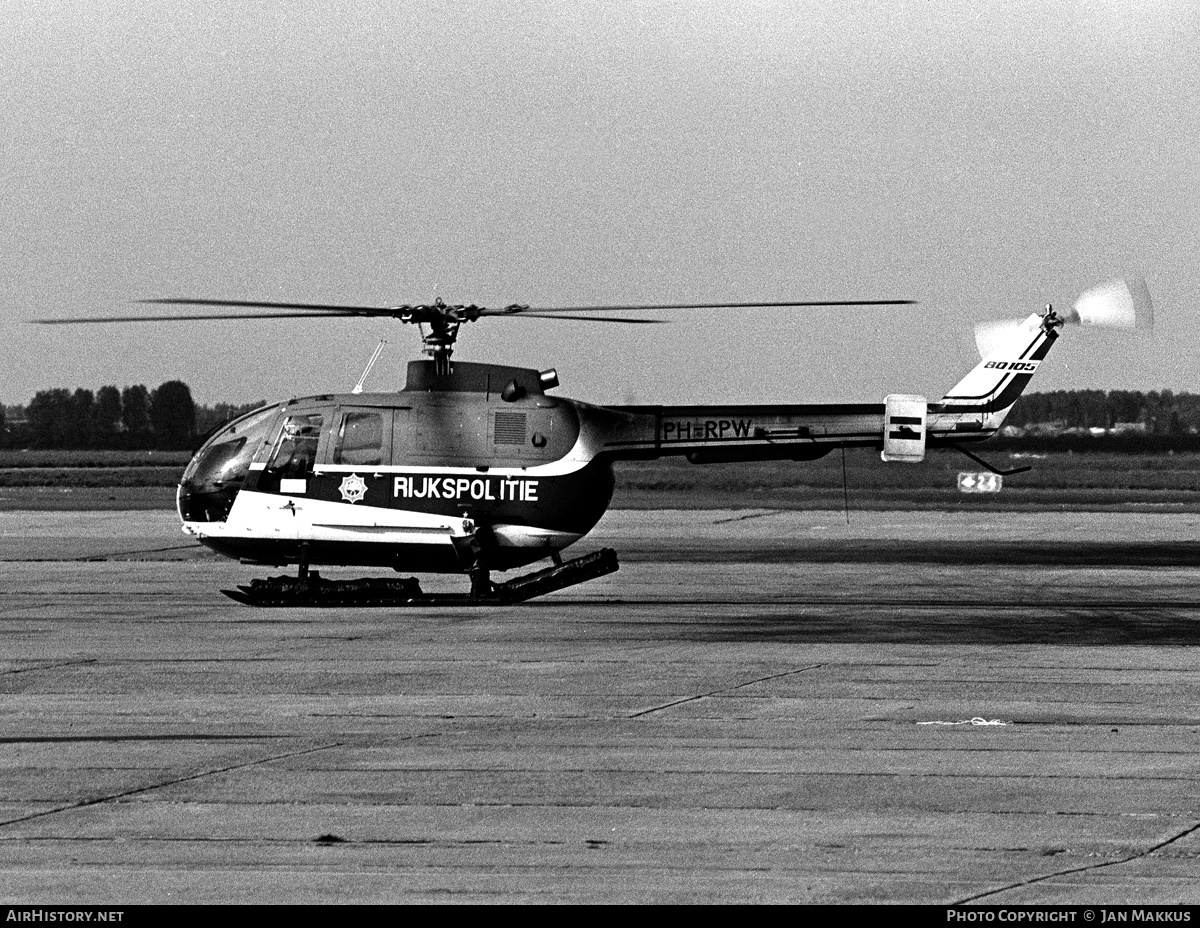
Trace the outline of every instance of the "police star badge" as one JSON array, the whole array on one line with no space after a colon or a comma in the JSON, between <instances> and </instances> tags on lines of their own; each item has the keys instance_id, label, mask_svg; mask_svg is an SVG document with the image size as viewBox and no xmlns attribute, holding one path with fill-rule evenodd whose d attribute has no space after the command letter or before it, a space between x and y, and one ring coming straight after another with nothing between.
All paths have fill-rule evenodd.
<instances>
[{"instance_id":1,"label":"police star badge","mask_svg":"<svg viewBox=\"0 0 1200 928\"><path fill-rule=\"evenodd\" d=\"M351 503L355 503L362 500L365 496L367 489L367 485L364 479L356 474L351 474L343 479L339 488L343 500Z\"/></svg>"}]
</instances>

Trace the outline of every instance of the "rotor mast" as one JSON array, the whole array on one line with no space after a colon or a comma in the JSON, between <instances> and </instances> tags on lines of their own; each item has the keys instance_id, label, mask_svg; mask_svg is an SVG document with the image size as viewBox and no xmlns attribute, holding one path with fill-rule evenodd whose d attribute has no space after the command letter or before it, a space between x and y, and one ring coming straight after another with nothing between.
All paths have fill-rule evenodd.
<instances>
[{"instance_id":1,"label":"rotor mast","mask_svg":"<svg viewBox=\"0 0 1200 928\"><path fill-rule=\"evenodd\" d=\"M418 323L423 345L423 353L432 358L436 374L444 376L450 374L450 359L461 322L445 318Z\"/></svg>"},{"instance_id":2,"label":"rotor mast","mask_svg":"<svg viewBox=\"0 0 1200 928\"><path fill-rule=\"evenodd\" d=\"M423 352L433 360L436 375L448 375L450 371L450 360L460 327L465 322L474 321L483 315L520 313L530 307L519 304L513 304L500 310L487 310L474 304L447 305L440 297L432 304L398 307L393 314L401 322L418 324L422 339Z\"/></svg>"}]
</instances>

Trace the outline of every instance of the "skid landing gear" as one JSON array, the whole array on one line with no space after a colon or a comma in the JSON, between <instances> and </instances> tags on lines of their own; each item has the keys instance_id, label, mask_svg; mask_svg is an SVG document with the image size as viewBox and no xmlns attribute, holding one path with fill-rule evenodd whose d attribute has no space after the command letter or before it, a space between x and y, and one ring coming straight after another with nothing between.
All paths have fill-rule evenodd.
<instances>
[{"instance_id":1,"label":"skid landing gear","mask_svg":"<svg viewBox=\"0 0 1200 928\"><path fill-rule=\"evenodd\" d=\"M508 605L521 602L614 572L620 568L614 549L604 549L497 585L487 581L486 589L473 578L471 594L429 594L422 592L416 579L367 578L355 580L324 580L316 571L306 570L301 577L282 576L255 580L234 590L221 590L224 594L243 604L262 607L375 607Z\"/></svg>"}]
</instances>

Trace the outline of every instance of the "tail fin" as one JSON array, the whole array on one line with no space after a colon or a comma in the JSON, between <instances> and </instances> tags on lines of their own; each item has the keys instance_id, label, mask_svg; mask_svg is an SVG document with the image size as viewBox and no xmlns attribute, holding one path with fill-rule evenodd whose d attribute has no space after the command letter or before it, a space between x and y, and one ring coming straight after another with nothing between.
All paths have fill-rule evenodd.
<instances>
[{"instance_id":1,"label":"tail fin","mask_svg":"<svg viewBox=\"0 0 1200 928\"><path fill-rule=\"evenodd\" d=\"M931 404L929 411L936 420L930 422L930 431L991 434L997 430L1027 385L1058 336L1057 328L1064 324L1061 317L1051 311L1044 315L1032 314L1022 322L991 330L980 341L982 361L944 396L939 403Z\"/></svg>"}]
</instances>

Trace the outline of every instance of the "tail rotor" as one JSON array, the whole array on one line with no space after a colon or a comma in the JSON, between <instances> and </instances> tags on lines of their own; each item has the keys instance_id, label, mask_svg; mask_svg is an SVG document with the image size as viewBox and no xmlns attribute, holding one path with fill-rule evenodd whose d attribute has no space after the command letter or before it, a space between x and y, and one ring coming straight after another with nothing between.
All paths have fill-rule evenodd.
<instances>
[{"instance_id":1,"label":"tail rotor","mask_svg":"<svg viewBox=\"0 0 1200 928\"><path fill-rule=\"evenodd\" d=\"M1145 281L1139 278L1128 278L1110 281L1090 289L1081 294L1064 317L1065 323L1110 328L1148 330L1153 327L1153 308Z\"/></svg>"},{"instance_id":2,"label":"tail rotor","mask_svg":"<svg viewBox=\"0 0 1200 928\"><path fill-rule=\"evenodd\" d=\"M1125 278L1110 281L1084 291L1075 301L1070 309L1058 315L1049 304L1042 323L1074 325L1111 329L1149 331L1153 326L1153 307L1147 286L1142 278ZM976 344L982 359L1008 346L1017 334L1027 329L1032 333L1039 324L1029 319L1011 319L982 322L975 327Z\"/></svg>"}]
</instances>

